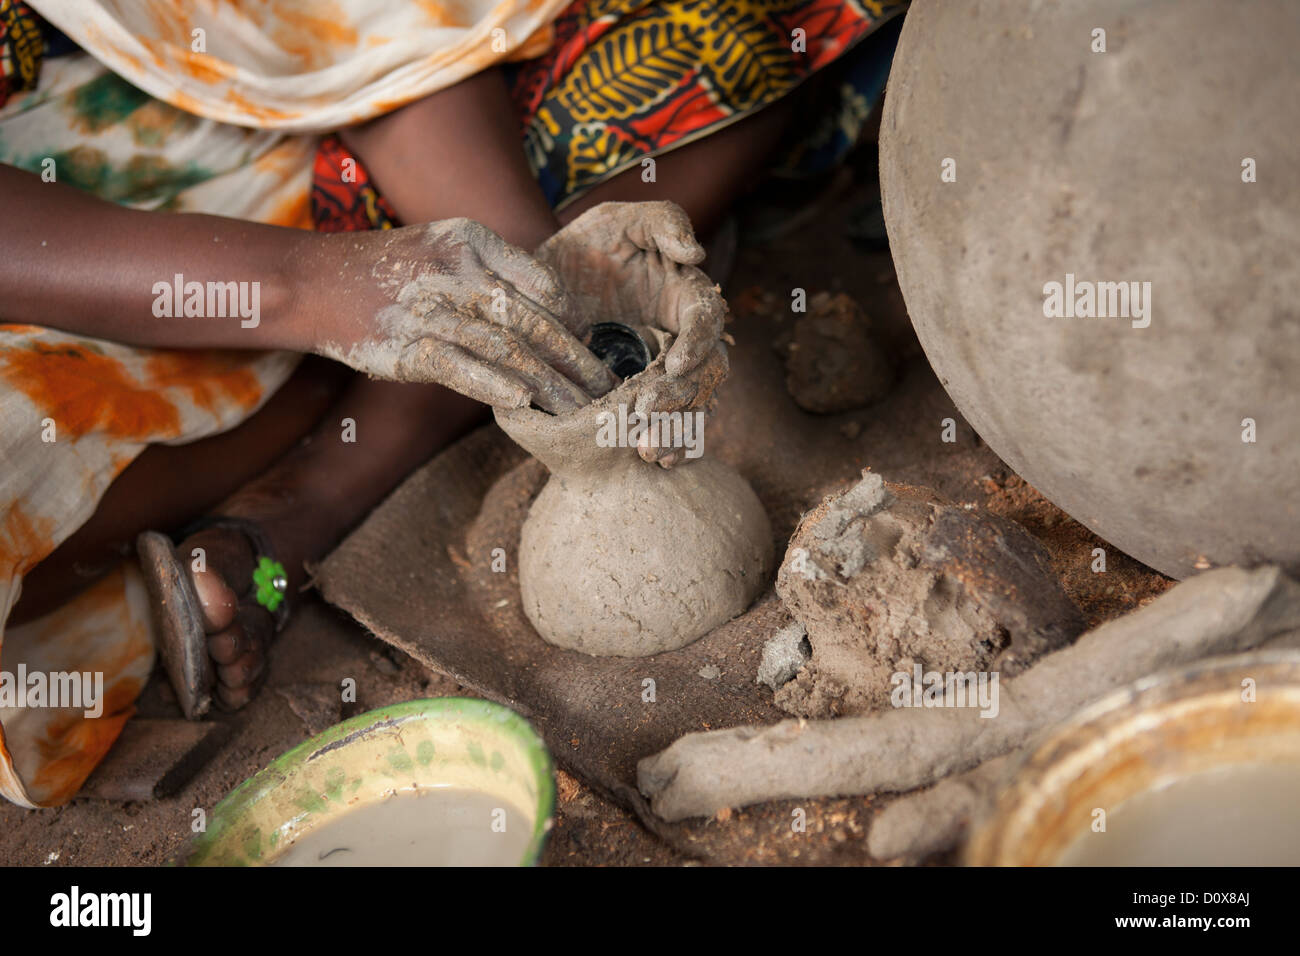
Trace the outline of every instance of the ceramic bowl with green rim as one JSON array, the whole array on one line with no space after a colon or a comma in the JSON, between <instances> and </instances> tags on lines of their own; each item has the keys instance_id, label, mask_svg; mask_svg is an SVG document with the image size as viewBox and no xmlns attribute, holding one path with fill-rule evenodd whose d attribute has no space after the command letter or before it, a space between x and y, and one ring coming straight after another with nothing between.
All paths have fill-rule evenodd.
<instances>
[{"instance_id":1,"label":"ceramic bowl with green rim","mask_svg":"<svg viewBox=\"0 0 1300 956\"><path fill-rule=\"evenodd\" d=\"M206 831L196 836L172 862L189 866L257 865L274 863L297 842L327 826L338 828L341 817L389 801L438 792L463 794L511 809L517 826L518 866L536 864L551 826L554 803L553 762L543 742L526 720L506 707L476 699L440 698L413 701L374 710L342 722L287 752L234 790L210 812Z\"/></svg>"}]
</instances>

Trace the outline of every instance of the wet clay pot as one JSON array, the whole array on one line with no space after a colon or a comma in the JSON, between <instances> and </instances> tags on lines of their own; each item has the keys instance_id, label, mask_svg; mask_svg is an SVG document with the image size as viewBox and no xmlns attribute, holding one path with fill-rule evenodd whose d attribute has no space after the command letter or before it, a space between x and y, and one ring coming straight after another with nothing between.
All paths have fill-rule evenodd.
<instances>
[{"instance_id":1,"label":"wet clay pot","mask_svg":"<svg viewBox=\"0 0 1300 956\"><path fill-rule=\"evenodd\" d=\"M614 432L605 416L632 415L640 390L662 374L662 355L650 367L586 407L556 417L533 409L495 410L496 420L509 436L548 467L552 477L534 502L521 531L518 561L523 610L540 635L552 644L594 655L646 656L683 647L745 610L764 587L773 566L773 540L768 518L749 484L729 465L703 455L668 469L641 460L635 447L606 447Z\"/></svg>"}]
</instances>

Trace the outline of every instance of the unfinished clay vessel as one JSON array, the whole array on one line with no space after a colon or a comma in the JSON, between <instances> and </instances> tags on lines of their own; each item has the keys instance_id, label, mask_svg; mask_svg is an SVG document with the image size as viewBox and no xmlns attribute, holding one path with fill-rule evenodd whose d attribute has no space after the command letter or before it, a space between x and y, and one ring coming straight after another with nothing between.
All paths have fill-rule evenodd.
<instances>
[{"instance_id":1,"label":"unfinished clay vessel","mask_svg":"<svg viewBox=\"0 0 1300 956\"><path fill-rule=\"evenodd\" d=\"M518 555L521 595L525 614L541 636L552 644L595 655L644 656L681 648L745 610L766 584L773 562L772 532L766 514L749 484L729 465L705 455L668 469L641 460L635 447L607 447L616 434L620 412L630 418L642 389L664 374L662 354L645 370L586 407L556 417L534 409L495 410L496 420L511 438L545 464L552 474L523 524Z\"/></svg>"}]
</instances>

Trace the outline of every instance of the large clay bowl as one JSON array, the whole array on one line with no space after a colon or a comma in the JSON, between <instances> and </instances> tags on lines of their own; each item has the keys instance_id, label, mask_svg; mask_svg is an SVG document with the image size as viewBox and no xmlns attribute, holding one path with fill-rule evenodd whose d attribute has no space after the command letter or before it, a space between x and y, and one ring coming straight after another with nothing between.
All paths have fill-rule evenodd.
<instances>
[{"instance_id":1,"label":"large clay bowl","mask_svg":"<svg viewBox=\"0 0 1300 956\"><path fill-rule=\"evenodd\" d=\"M960 410L994 451L1051 500L1117 547L1176 578L1210 565L1268 560L1300 568L1300 138L1300 6L1290 0L1262 0L1244 7L1215 0L1054 2L916 0L907 16L889 82L881 133L881 182L890 243L908 309L927 356ZM1150 326L1135 328L1133 318L1047 317L1044 286L1076 280L1151 282ZM1106 30L1106 52L1093 52L1094 29ZM943 160L954 160L956 181L943 182ZM1254 160L1257 182L1243 182L1245 160Z\"/></svg>"}]
</instances>

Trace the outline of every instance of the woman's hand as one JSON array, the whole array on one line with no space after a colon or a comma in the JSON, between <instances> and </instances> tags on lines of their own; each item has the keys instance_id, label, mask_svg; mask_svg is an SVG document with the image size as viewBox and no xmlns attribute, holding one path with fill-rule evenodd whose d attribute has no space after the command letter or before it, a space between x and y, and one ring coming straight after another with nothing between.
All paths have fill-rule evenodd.
<instances>
[{"instance_id":1,"label":"woman's hand","mask_svg":"<svg viewBox=\"0 0 1300 956\"><path fill-rule=\"evenodd\" d=\"M660 201L637 203L604 203L588 210L537 248L537 259L555 269L573 301L569 328L582 339L592 324L603 321L656 326L676 336L665 363L668 377L682 376L711 357L721 338L726 306L713 284L697 266L705 257L685 212L673 202Z\"/></svg>"},{"instance_id":2,"label":"woman's hand","mask_svg":"<svg viewBox=\"0 0 1300 956\"><path fill-rule=\"evenodd\" d=\"M714 389L727 374L727 354L722 339L726 305L713 283L697 266L705 257L685 212L673 202L603 203L585 212L537 248L537 259L555 269L571 298L571 309L563 312L573 333L584 340L592 324L603 321L657 327L675 336L665 359L665 375L642 390L637 403L637 412L701 410L708 405ZM680 459L679 449L650 447L648 443L639 449L643 459L669 465Z\"/></svg>"},{"instance_id":3,"label":"woman's hand","mask_svg":"<svg viewBox=\"0 0 1300 956\"><path fill-rule=\"evenodd\" d=\"M575 338L561 319L571 310L570 297L549 268L476 222L463 218L387 231L336 235L298 265L305 287L302 307L316 313L312 349L375 377L410 382L435 382L494 406L523 407L531 402L554 414L582 406L617 383L611 372Z\"/></svg>"}]
</instances>

